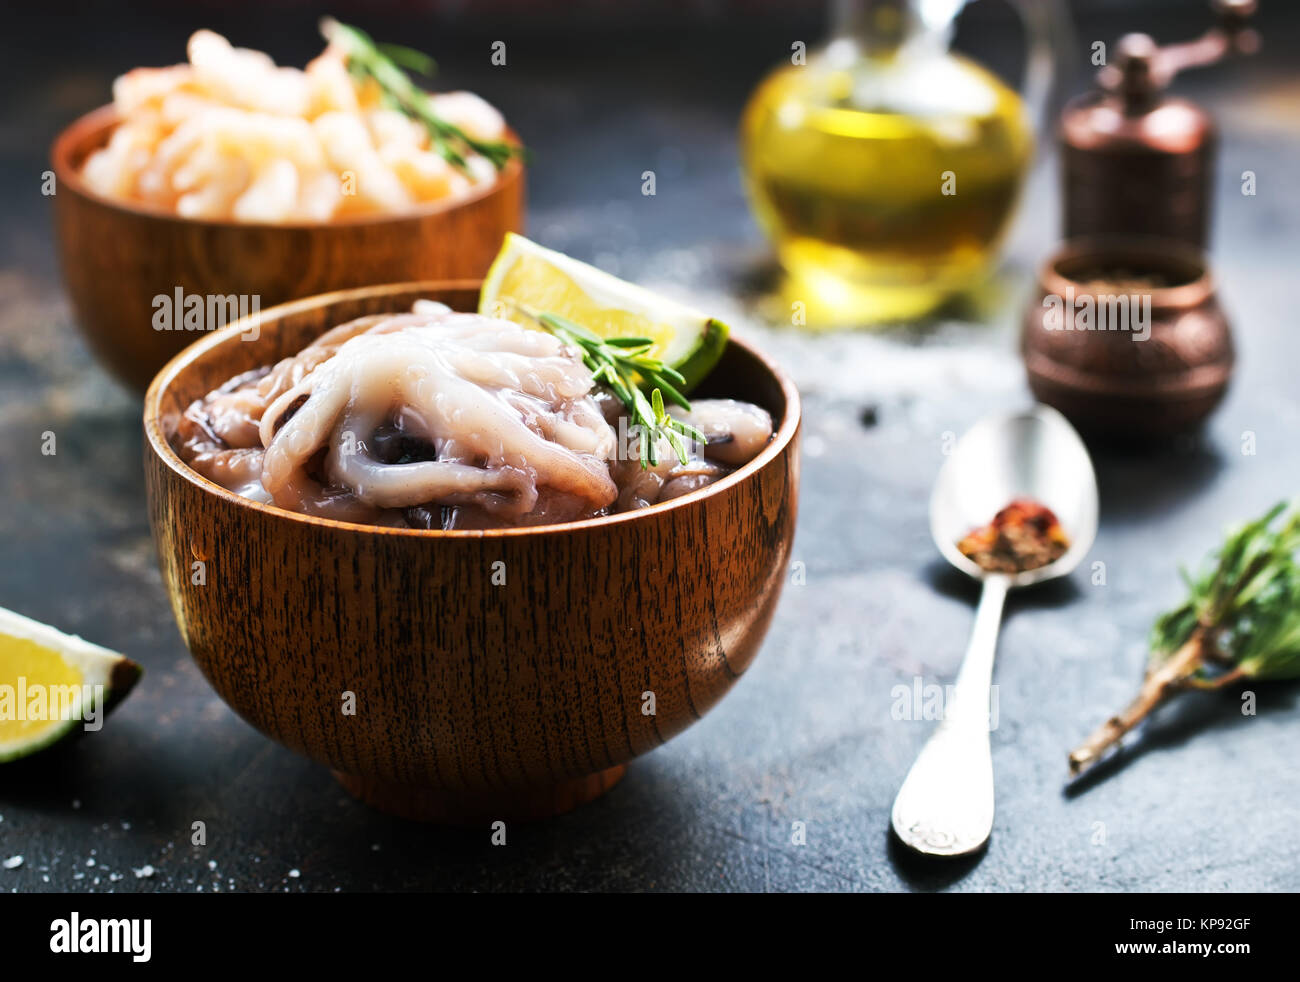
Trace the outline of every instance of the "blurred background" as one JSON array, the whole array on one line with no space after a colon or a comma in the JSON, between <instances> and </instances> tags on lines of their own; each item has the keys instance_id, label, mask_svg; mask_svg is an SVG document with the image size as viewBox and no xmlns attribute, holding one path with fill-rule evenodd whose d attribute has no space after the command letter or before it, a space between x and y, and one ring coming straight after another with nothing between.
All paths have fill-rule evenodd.
<instances>
[{"instance_id":1,"label":"blurred background","mask_svg":"<svg viewBox=\"0 0 1300 982\"><path fill-rule=\"evenodd\" d=\"M1156 728L1145 758L1077 800L1058 794L1067 749L1133 689L1152 617L1180 595L1174 567L1203 555L1225 526L1300 490L1300 398L1293 378L1300 351L1288 294L1300 248L1300 70L1300 5L1262 0L1259 53L1181 75L1171 89L1212 113L1222 137L1208 192L1213 218L1208 261L1237 341L1237 369L1226 398L1205 427L1164 438L1137 453L1095 442L1104 519L1093 557L1109 570L1103 589L1080 579L1013 601L1001 647L1002 727L993 735L1002 815L1017 834L998 834L978 867L916 868L889 848L885 832L892 795L929 729L890 721L887 695L894 683L952 678L969 624L971 593L933 558L924 507L945 446L983 414L1030 400L1018 338L1037 272L1062 239L1057 121L1064 101L1093 87L1092 45L1142 30L1164 43L1198 37L1215 22L1205 0L1089 0L1031 5L1054 40L1055 81L1012 185L1005 237L992 248L991 272L936 304L867 329L811 331L793 321L782 271L745 189L740 123L758 88L804 42L810 55L827 43L833 17L828 4L713 0L669 2L59 2L9 4L0 74L0 498L0 603L130 654L151 673L103 734L57 772L7 772L0 833L30 858L0 885L39 890L51 864L67 873L95 829L120 867L151 862L167 872L132 889L194 888L212 854L249 889L279 888L289 864L304 870L292 889L537 888L642 889L1250 889L1300 886L1300 853L1292 830L1300 788L1291 756L1296 687L1275 688L1251 724L1234 717L1230 698L1204 697ZM39 192L52 138L80 114L109 101L113 77L133 67L183 62L187 36L202 26L300 67L323 47L315 24L324 12L437 57L439 89L470 89L497 105L530 148L528 235L549 246L705 308L772 352L793 373L805 397L803 498L795 552L808 586L788 587L766 648L742 686L707 721L642 762L611 796L563 821L521 833L506 863L469 840L431 837L344 800L326 772L262 740L217 701L186 656L162 592L144 513L138 399L98 369L75 330L55 257L50 201ZM1014 88L1026 70L1025 33L1013 6L978 0L959 15L954 45ZM200 857L178 832L198 810L237 831ZM1231 854L1206 847L1201 828L1235 828ZM37 433L58 429L60 456L40 459ZM794 818L818 830L801 851L787 841ZM1095 821L1108 823L1114 845L1089 849L1086 838ZM507 43L506 66L490 63L496 40ZM1256 174L1258 194L1242 195L1243 172ZM645 171L656 173L656 194L642 194ZM56 874L60 889L88 886Z\"/></svg>"},{"instance_id":2,"label":"blurred background","mask_svg":"<svg viewBox=\"0 0 1300 982\"><path fill-rule=\"evenodd\" d=\"M47 149L57 131L85 111L107 101L112 78L130 67L183 61L186 38L199 26L209 26L237 43L263 49L283 64L302 65L320 50L317 20L325 12L435 54L441 66L437 88L470 88L501 108L532 151L529 234L548 245L642 282L741 306L745 318L788 325L792 298L807 304L815 327L851 321L993 323L1020 313L1035 272L1060 237L1061 195L1054 133L1062 103L1093 88L1093 45L1145 30L1162 42L1189 40L1215 23L1203 0L1029 2L1030 19L1051 45L1052 84L1045 102L1020 107L1037 139L1013 147L1015 133L974 141L975 160L997 159L1013 173L989 176L991 206L975 217L988 249L969 247L973 255L937 257L933 280L952 286L872 307L876 295L848 297L849 316L820 312L818 283L792 285L780 274L771 240L800 258L799 225L817 227L816 202L781 194L780 180L804 165L849 175L924 152L901 139L896 150L857 150L828 143L811 157L821 165L774 160L783 136L753 136L742 155L740 119L774 109L781 92L764 99L758 84L789 63L796 44L816 58L854 3L681 2L583 3L490 2L272 3L60 3L16 6L3 67L12 97L3 111L3 176L10 193L0 261L46 283L57 277L44 198L17 191L45 169ZM1180 76L1173 91L1212 108L1240 92L1251 96L1226 118L1225 154L1246 158L1273 135L1294 133L1300 97L1284 54L1300 28L1291 4L1273 3L1254 18L1265 43L1263 54ZM957 18L954 47L1015 89L1025 79L1028 39L1016 7L1001 0L979 0ZM1250 240L1263 254L1298 192L1277 181L1268 208L1217 208L1215 242ZM870 231L881 263L893 258L886 244L909 240L935 224L919 206ZM915 189L882 179L871 200L847 203L870 208ZM744 173L766 198L769 238L745 195ZM1217 193L1238 184L1237 157L1228 156L1215 171ZM941 100L958 106L973 79L958 76ZM951 0L918 5L939 21L962 6ZM492 42L507 42L507 65L490 64ZM645 171L656 173L656 195L640 193ZM873 340L850 338L840 344L877 350ZM812 134L785 143L812 147Z\"/></svg>"}]
</instances>

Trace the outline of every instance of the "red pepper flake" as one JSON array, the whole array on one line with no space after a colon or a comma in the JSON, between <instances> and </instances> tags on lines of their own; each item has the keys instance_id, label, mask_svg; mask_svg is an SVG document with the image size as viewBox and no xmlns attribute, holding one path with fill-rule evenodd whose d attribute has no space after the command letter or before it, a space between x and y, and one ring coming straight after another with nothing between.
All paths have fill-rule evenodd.
<instances>
[{"instance_id":1,"label":"red pepper flake","mask_svg":"<svg viewBox=\"0 0 1300 982\"><path fill-rule=\"evenodd\" d=\"M990 524L974 530L958 542L959 551L985 570L991 572L1016 573L1041 567L1057 560L1068 550L1069 541L1054 513L1046 507L1030 499L1016 499L998 512Z\"/></svg>"}]
</instances>

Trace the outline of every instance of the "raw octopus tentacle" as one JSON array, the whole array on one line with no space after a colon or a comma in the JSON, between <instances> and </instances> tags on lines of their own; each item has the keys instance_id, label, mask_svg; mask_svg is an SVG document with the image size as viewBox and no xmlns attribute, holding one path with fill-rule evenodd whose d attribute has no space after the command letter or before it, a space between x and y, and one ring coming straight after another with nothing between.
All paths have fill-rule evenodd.
<instances>
[{"instance_id":1,"label":"raw octopus tentacle","mask_svg":"<svg viewBox=\"0 0 1300 982\"><path fill-rule=\"evenodd\" d=\"M754 458L772 439L773 427L771 415L756 405L729 399L695 399L689 411L674 407L670 409L670 414L693 425L703 433L707 440L704 456L736 467Z\"/></svg>"},{"instance_id":2,"label":"raw octopus tentacle","mask_svg":"<svg viewBox=\"0 0 1300 982\"><path fill-rule=\"evenodd\" d=\"M643 469L636 442L620 449L627 410L612 392L597 387L579 352L550 334L484 316L454 313L429 301L408 314L365 316L335 327L295 354L271 366L239 375L191 406L180 416L172 442L196 471L241 495L300 513L352 522L425 528L499 528L563 522L645 507L703 488L755 457L772 438L772 419L762 408L733 400L696 400L689 411L674 406L669 412L704 432L707 443L688 442L684 464L665 438L659 441L657 465Z\"/></svg>"},{"instance_id":3,"label":"raw octopus tentacle","mask_svg":"<svg viewBox=\"0 0 1300 982\"><path fill-rule=\"evenodd\" d=\"M333 482L351 489L356 498L368 504L386 508L405 507L481 492L504 492L514 499L513 512L528 512L536 502L537 491L525 472L512 466L489 469L444 460L412 462L403 464L385 464L374 457L357 434L373 433L386 414L370 413L346 414L337 425L325 467ZM350 452L343 452L348 434L356 447Z\"/></svg>"},{"instance_id":4,"label":"raw octopus tentacle","mask_svg":"<svg viewBox=\"0 0 1300 982\"><path fill-rule=\"evenodd\" d=\"M493 511L524 514L536 503L539 484L585 499L593 510L609 505L617 493L605 459L614 448L613 435L593 405L575 410L570 403L584 399L592 384L586 369L566 355L556 339L544 344L519 340L525 330L514 324L475 317L401 315L343 343L333 355L268 406L260 421L260 439L266 448L262 484L277 500L287 487L296 499L304 488L305 466L323 447L328 449L325 466L330 480L350 490L356 501L379 508L399 508L450 500L476 502ZM364 445L378 425L397 411L416 414L434 440L454 437L464 453L478 459L445 459L388 464L376 459ZM512 351L488 352L481 345L495 334L503 345L540 352L529 358ZM537 404L521 413L519 399L532 397ZM474 337L474 349L458 343L459 337Z\"/></svg>"},{"instance_id":5,"label":"raw octopus tentacle","mask_svg":"<svg viewBox=\"0 0 1300 982\"><path fill-rule=\"evenodd\" d=\"M339 325L324 333L295 355L283 359L274 366L261 381L257 388L257 394L263 399L263 409L289 389L297 385L320 364L332 357L342 343L357 335L375 327L389 319L388 315L367 315Z\"/></svg>"}]
</instances>

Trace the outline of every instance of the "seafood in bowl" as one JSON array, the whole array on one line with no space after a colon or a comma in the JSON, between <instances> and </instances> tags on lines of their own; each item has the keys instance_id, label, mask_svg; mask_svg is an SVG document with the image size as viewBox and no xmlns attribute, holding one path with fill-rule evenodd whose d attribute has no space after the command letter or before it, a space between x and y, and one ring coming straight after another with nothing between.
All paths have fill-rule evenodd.
<instances>
[{"instance_id":1,"label":"seafood in bowl","mask_svg":"<svg viewBox=\"0 0 1300 982\"><path fill-rule=\"evenodd\" d=\"M59 194L52 196L62 270L81 330L101 364L140 393L166 362L203 331L215 331L231 320L226 311L262 310L303 297L394 281L449 281L482 278L506 234L523 226L526 175L522 145L494 108L469 93L428 94L388 56L400 51L405 65L421 66L419 53L378 45L356 29L328 22L329 48L304 71L278 67L258 52L239 49L209 31L191 38L192 65L129 71L115 85L115 103L91 111L60 132L50 151ZM175 314L193 302L204 316L183 319Z\"/></svg>"},{"instance_id":2,"label":"seafood in bowl","mask_svg":"<svg viewBox=\"0 0 1300 982\"><path fill-rule=\"evenodd\" d=\"M509 143L502 114L481 98L465 91L429 95L370 53L379 50L357 30L327 20L323 28L330 45L303 70L278 66L261 51L234 47L223 37L207 29L196 32L187 42L188 63L164 68L137 68L116 79L113 92L118 123L106 145L87 156L80 174L87 188L105 198L162 209L183 218L261 223L317 223L353 217L402 213L420 205L461 200L497 179L498 171L517 150Z\"/></svg>"},{"instance_id":3,"label":"seafood in bowl","mask_svg":"<svg viewBox=\"0 0 1300 982\"><path fill-rule=\"evenodd\" d=\"M752 460L695 492L585 520L528 526L434 531L332 520L254 501L201 476L176 451L187 411L228 380L296 357L330 330L374 314L388 320L426 297L468 314L480 304L478 284L420 282L334 293L265 311L257 340L242 340L238 325L197 340L157 375L144 402L145 457L150 519L163 579L182 637L201 671L224 701L265 735L330 767L349 791L376 807L409 817L458 823L533 818L562 813L605 792L623 775L628 761L651 751L696 722L723 698L756 658L787 576L798 501L799 396L791 381L756 349L731 337L690 398L693 413L709 400L733 398L762 408L775 430ZM633 458L613 464L645 474L656 466ZM340 712L340 694L355 700L356 713ZM566 436L581 449L585 436Z\"/></svg>"},{"instance_id":4,"label":"seafood in bowl","mask_svg":"<svg viewBox=\"0 0 1300 982\"><path fill-rule=\"evenodd\" d=\"M502 528L581 520L644 507L703 488L756 457L772 438L772 417L761 407L730 399L701 400L668 409L676 433L690 435L675 448L668 435L642 433L612 390L599 384L577 350L552 334L481 314L456 313L439 304L419 300L411 313L365 316L336 327L273 366L238 375L187 408L172 439L180 456L203 476L252 499L302 513L345 521L426 529ZM642 440L656 439L654 453L642 452Z\"/></svg>"},{"instance_id":5,"label":"seafood in bowl","mask_svg":"<svg viewBox=\"0 0 1300 982\"><path fill-rule=\"evenodd\" d=\"M650 506L708 486L756 457L773 437L773 418L760 406L728 398L689 401L686 395L720 359L729 329L715 319L516 235L508 235L479 296L479 313L458 312L428 297L415 301L408 312L364 315L333 327L279 362L235 375L187 407L171 439L180 457L208 479L255 501L318 517L385 526L443 530L524 527L584 520Z\"/></svg>"}]
</instances>

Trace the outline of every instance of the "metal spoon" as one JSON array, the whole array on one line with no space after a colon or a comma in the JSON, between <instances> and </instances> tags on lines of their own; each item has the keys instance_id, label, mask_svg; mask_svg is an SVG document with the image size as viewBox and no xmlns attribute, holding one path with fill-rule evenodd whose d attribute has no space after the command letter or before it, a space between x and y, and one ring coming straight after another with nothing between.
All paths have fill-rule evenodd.
<instances>
[{"instance_id":1,"label":"metal spoon","mask_svg":"<svg viewBox=\"0 0 1300 982\"><path fill-rule=\"evenodd\" d=\"M1097 530L1098 494L1092 463L1079 435L1057 411L1041 405L1025 412L984 418L962 437L941 470L930 503L930 525L935 544L952 565L983 583L972 636L942 721L911 768L893 804L892 825L900 840L919 852L936 856L961 856L978 850L992 833L994 790L989 735L990 682L1003 604L1008 590L1069 574L1090 550ZM1031 498L1054 511L1071 543L1067 552L1052 564L1016 574L988 573L957 550L957 542L1017 497Z\"/></svg>"}]
</instances>

